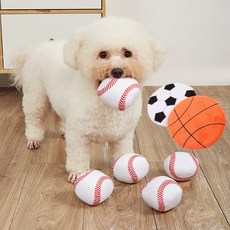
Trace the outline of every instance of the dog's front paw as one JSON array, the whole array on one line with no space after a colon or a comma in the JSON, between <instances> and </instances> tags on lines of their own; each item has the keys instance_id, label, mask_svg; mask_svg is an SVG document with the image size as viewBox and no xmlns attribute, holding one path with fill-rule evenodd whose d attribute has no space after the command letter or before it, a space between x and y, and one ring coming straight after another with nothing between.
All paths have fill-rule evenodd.
<instances>
[{"instance_id":1,"label":"dog's front paw","mask_svg":"<svg viewBox=\"0 0 230 230\"><path fill-rule=\"evenodd\" d=\"M74 172L70 172L68 178L68 182L73 183L74 183L74 182L81 173Z\"/></svg>"},{"instance_id":2,"label":"dog's front paw","mask_svg":"<svg viewBox=\"0 0 230 230\"><path fill-rule=\"evenodd\" d=\"M32 141L28 141L27 144L27 148L33 150L31 149L35 149L39 148L40 144L39 141L31 140Z\"/></svg>"}]
</instances>

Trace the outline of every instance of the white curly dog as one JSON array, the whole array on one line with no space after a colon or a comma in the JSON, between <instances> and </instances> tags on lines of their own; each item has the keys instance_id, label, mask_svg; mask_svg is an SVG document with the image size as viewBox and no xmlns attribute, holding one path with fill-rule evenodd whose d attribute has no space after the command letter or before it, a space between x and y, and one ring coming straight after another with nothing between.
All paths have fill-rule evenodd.
<instances>
[{"instance_id":1,"label":"white curly dog","mask_svg":"<svg viewBox=\"0 0 230 230\"><path fill-rule=\"evenodd\" d=\"M44 139L46 117L49 111L50 105L59 117L61 128L65 133L66 141L66 169L69 173L68 180L73 182L78 175L90 168L90 142L107 142L110 151L113 155L115 159L121 155L126 153L133 152L133 141L134 131L142 111L142 103L141 96L135 101L133 105L124 111L120 111L112 108L102 102L97 95L97 88L102 80L109 77L123 78L130 77L135 79L142 85L145 80L160 66L164 50L160 42L150 36L140 24L132 19L124 18L108 17L99 20L86 27L80 29L67 41L57 41L53 40L47 41L20 55L15 59L14 82L17 87L22 87L23 91L23 109L25 116L25 120L26 128L25 132L28 142L27 147L30 149L38 148L40 143Z\"/></svg>"}]
</instances>

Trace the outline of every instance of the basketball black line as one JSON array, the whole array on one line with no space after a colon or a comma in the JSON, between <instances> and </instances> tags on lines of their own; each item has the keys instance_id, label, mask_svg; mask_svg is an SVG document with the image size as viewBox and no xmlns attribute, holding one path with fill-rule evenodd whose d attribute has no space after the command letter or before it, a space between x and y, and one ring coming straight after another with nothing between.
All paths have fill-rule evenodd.
<instances>
[{"instance_id":1,"label":"basketball black line","mask_svg":"<svg viewBox=\"0 0 230 230\"><path fill-rule=\"evenodd\" d=\"M184 125L185 125L195 117L203 112L208 109L214 106L218 105L218 103L214 104L202 110L189 119Z\"/></svg>"},{"instance_id":2,"label":"basketball black line","mask_svg":"<svg viewBox=\"0 0 230 230\"><path fill-rule=\"evenodd\" d=\"M191 134L193 135L194 134L201 129L207 127L207 126L216 125L221 125L225 126L225 124L223 123L212 123L210 124L205 125L201 127L200 127ZM185 146L187 141L189 140L191 136L189 136L185 142L184 141L183 148ZM193 136L192 137L198 142ZM206 145L205 148L207 148Z\"/></svg>"},{"instance_id":3,"label":"basketball black line","mask_svg":"<svg viewBox=\"0 0 230 230\"><path fill-rule=\"evenodd\" d=\"M188 99L191 99L190 103L189 103L187 108L185 110L181 115L180 117L182 117L183 116L186 111L187 113L187 111L192 103L194 99L193 97ZM170 123L169 127L177 122L179 120L174 121L171 125ZM175 107L174 110L176 113ZM173 112L173 111L172 110L172 112Z\"/></svg>"},{"instance_id":4,"label":"basketball black line","mask_svg":"<svg viewBox=\"0 0 230 230\"><path fill-rule=\"evenodd\" d=\"M180 129L181 130L183 127L188 133L189 134L191 135L188 137L191 137L195 139L195 141L196 141L202 146L205 148L207 148L203 145L201 144L203 143L201 143L194 137L192 135L184 125L181 121L176 111L175 112L175 113L178 118L178 119L182 126L176 133L178 133ZM172 137L174 138L176 134ZM184 146L185 145L181 146L184 147Z\"/></svg>"},{"instance_id":5,"label":"basketball black line","mask_svg":"<svg viewBox=\"0 0 230 230\"><path fill-rule=\"evenodd\" d=\"M204 109L198 113L196 114L192 117L184 124L182 123L180 119L182 116L180 118L178 115L175 109L174 108L175 113L178 118L178 120L181 124L182 125L180 129L176 130L178 131L173 135L173 139L179 131L183 128L190 134L190 135L189 139L191 137L198 143L205 148L207 147L205 146L194 137L185 126L185 125L195 117L206 110L214 106L218 105L218 103L216 103ZM183 146L184 148L184 145Z\"/></svg>"},{"instance_id":6,"label":"basketball black line","mask_svg":"<svg viewBox=\"0 0 230 230\"><path fill-rule=\"evenodd\" d=\"M218 103L216 103L202 110L193 116L186 122L183 124L182 123L182 121L181 123L180 118L182 117L182 115L179 117L177 113L176 113L176 109L174 109L175 114L177 115L178 119L177 121L179 121L180 121L181 124L182 124L182 126L181 128L177 130L177 131L173 136L174 138L176 134L189 122L195 117L203 112L208 109L214 106L218 105ZM190 133L189 131L188 133Z\"/></svg>"}]
</instances>

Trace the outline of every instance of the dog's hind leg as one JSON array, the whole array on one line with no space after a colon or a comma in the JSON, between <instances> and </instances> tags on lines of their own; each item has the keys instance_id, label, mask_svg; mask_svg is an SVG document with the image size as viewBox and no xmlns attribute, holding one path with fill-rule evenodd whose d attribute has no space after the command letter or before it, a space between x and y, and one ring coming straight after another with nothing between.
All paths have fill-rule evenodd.
<instances>
[{"instance_id":1,"label":"dog's hind leg","mask_svg":"<svg viewBox=\"0 0 230 230\"><path fill-rule=\"evenodd\" d=\"M23 89L24 94L23 99L23 109L25 116L25 126L26 124L25 133L26 137L28 141L27 146L30 149L38 148L40 144L44 137L45 130L45 126L47 115L49 111L50 105L47 97L43 89L38 84L36 85L32 85Z\"/></svg>"},{"instance_id":2,"label":"dog's hind leg","mask_svg":"<svg viewBox=\"0 0 230 230\"><path fill-rule=\"evenodd\" d=\"M55 120L57 124L59 132L64 139L65 139L65 123L63 119L56 113L55 114Z\"/></svg>"}]
</instances>

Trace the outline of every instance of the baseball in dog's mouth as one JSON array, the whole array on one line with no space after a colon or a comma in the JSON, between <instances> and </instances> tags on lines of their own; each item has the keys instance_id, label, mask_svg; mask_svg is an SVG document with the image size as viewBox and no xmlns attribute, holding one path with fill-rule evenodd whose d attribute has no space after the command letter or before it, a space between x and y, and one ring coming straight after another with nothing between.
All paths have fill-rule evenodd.
<instances>
[{"instance_id":1,"label":"baseball in dog's mouth","mask_svg":"<svg viewBox=\"0 0 230 230\"><path fill-rule=\"evenodd\" d=\"M102 82L104 80L108 78L114 78L118 79L125 78L131 78L136 79L134 77L130 76L119 77L119 78L111 76L104 76L106 77L102 80L98 80L98 82L99 86Z\"/></svg>"}]
</instances>

